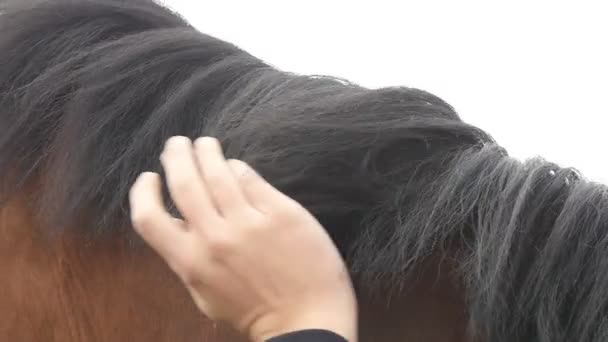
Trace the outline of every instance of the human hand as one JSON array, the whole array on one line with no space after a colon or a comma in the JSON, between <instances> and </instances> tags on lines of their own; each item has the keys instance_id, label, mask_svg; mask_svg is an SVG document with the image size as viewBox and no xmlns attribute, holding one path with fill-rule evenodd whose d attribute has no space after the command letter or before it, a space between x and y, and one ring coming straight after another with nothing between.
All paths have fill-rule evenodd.
<instances>
[{"instance_id":1,"label":"human hand","mask_svg":"<svg viewBox=\"0 0 608 342\"><path fill-rule=\"evenodd\" d=\"M168 140L161 157L170 194L185 220L174 219L166 210L163 204L160 176L154 173L142 173L130 191L131 215L135 229L152 248L156 250L187 287L199 308L210 318L228 322L256 342L289 332L306 329L326 329L341 335L351 342L356 341L356 302L350 279L343 261L328 235L315 218L299 204L273 187L243 162L235 160L226 161L218 140L211 138L199 138L194 145L186 137L175 137Z\"/></svg>"}]
</instances>

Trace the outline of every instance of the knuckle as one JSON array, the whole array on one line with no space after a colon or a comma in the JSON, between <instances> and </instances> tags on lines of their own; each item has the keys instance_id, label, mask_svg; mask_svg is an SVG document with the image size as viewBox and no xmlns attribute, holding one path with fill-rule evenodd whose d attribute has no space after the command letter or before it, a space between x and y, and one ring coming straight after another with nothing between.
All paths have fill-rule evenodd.
<instances>
[{"instance_id":1,"label":"knuckle","mask_svg":"<svg viewBox=\"0 0 608 342\"><path fill-rule=\"evenodd\" d=\"M276 220L272 220L274 218L263 215L251 215L251 217L248 217L247 222L247 226L251 228L260 229L265 229L270 228L276 225Z\"/></svg>"},{"instance_id":2,"label":"knuckle","mask_svg":"<svg viewBox=\"0 0 608 342\"><path fill-rule=\"evenodd\" d=\"M211 191L214 198L220 206L220 210L228 212L233 213L239 208L233 200L232 194L228 191L224 190L220 188L213 188Z\"/></svg>"},{"instance_id":3,"label":"knuckle","mask_svg":"<svg viewBox=\"0 0 608 342\"><path fill-rule=\"evenodd\" d=\"M292 220L293 217L299 215L302 208L296 202L289 199L284 199L280 204L276 205L274 209L271 213L271 215L275 220L282 221L287 221Z\"/></svg>"},{"instance_id":4,"label":"knuckle","mask_svg":"<svg viewBox=\"0 0 608 342\"><path fill-rule=\"evenodd\" d=\"M246 186L249 186L255 183L259 180L255 173L253 171L247 170L243 172L239 174L238 173L238 178L241 183Z\"/></svg>"},{"instance_id":5,"label":"knuckle","mask_svg":"<svg viewBox=\"0 0 608 342\"><path fill-rule=\"evenodd\" d=\"M253 171L251 167L246 162L236 159L231 159L227 162L230 164L232 170L237 178L243 181L247 181L252 179Z\"/></svg>"},{"instance_id":6,"label":"knuckle","mask_svg":"<svg viewBox=\"0 0 608 342\"><path fill-rule=\"evenodd\" d=\"M236 248L236 239L233 237L228 237L227 234L215 234L208 237L207 240L207 246L209 251L214 258L221 258L226 256L232 253Z\"/></svg>"},{"instance_id":7,"label":"knuckle","mask_svg":"<svg viewBox=\"0 0 608 342\"><path fill-rule=\"evenodd\" d=\"M209 184L210 185L217 188L221 188L225 187L226 181L226 179L224 175L217 173L219 172L213 172L211 171L207 173L206 179Z\"/></svg>"},{"instance_id":8,"label":"knuckle","mask_svg":"<svg viewBox=\"0 0 608 342\"><path fill-rule=\"evenodd\" d=\"M184 176L180 176L172 182L170 186L175 194L183 196L186 196L191 194L193 190L192 183L193 185L193 180L190 179L190 177Z\"/></svg>"}]
</instances>

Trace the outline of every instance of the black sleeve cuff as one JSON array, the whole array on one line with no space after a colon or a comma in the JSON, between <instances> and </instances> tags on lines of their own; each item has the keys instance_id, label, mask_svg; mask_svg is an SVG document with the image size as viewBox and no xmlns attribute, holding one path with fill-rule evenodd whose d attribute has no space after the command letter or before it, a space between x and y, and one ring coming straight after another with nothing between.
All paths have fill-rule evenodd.
<instances>
[{"instance_id":1,"label":"black sleeve cuff","mask_svg":"<svg viewBox=\"0 0 608 342\"><path fill-rule=\"evenodd\" d=\"M334 333L326 330L320 330L312 329L310 330L306 330L298 331L275 337L268 340L267 342L348 342L345 338Z\"/></svg>"}]
</instances>

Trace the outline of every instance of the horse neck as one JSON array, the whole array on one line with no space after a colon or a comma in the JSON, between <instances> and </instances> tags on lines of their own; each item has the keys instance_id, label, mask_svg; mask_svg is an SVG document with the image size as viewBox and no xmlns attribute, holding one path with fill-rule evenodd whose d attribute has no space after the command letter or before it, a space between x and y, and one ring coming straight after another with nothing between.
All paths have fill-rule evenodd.
<instances>
[{"instance_id":1,"label":"horse neck","mask_svg":"<svg viewBox=\"0 0 608 342\"><path fill-rule=\"evenodd\" d=\"M31 213L23 201L13 201L0 210L0 265L3 294L0 299L0 336L9 341L91 342L96 341L223 341L237 341L233 334L220 329L198 312L187 292L161 260L148 250L136 251L117 239L109 239L86 247L76 234L68 234L57 240L46 239L41 233L51 228L41 226L32 219Z\"/></svg>"},{"instance_id":2,"label":"horse neck","mask_svg":"<svg viewBox=\"0 0 608 342\"><path fill-rule=\"evenodd\" d=\"M232 342L245 341L228 330L215 325L198 312L186 290L158 257L147 249L136 250L128 246L120 237L87 244L76 234L67 233L58 240L48 239L42 234L53 227L40 226L23 200L14 200L0 210L0 261L1 287L4 293L0 298L0 336L9 341L87 342L108 341L118 342L157 341L187 342L194 341L219 342ZM435 267L430 266L404 295L396 297L388 306L382 301L360 298L361 342L463 342L466 320L461 293L453 288L451 279L434 276Z\"/></svg>"},{"instance_id":3,"label":"horse neck","mask_svg":"<svg viewBox=\"0 0 608 342\"><path fill-rule=\"evenodd\" d=\"M435 259L418 266L418 270L399 295L389 296L381 293L371 297L359 298L360 303L361 341L389 342L469 342L474 340L467 335L468 316L463 287L459 285L458 277L452 271L454 267L446 262Z\"/></svg>"}]
</instances>

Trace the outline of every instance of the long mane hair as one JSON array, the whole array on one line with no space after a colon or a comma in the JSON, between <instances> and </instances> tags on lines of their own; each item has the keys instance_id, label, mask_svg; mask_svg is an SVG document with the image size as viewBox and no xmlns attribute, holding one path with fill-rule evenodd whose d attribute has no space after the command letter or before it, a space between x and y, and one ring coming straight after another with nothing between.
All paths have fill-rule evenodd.
<instances>
[{"instance_id":1,"label":"long mane hair","mask_svg":"<svg viewBox=\"0 0 608 342\"><path fill-rule=\"evenodd\" d=\"M160 170L158 159L164 140L173 135L197 136L211 135L221 139L227 156L247 161L270 182L310 210L327 229L348 262L359 292L383 297L405 291L413 271L431 257L456 263L455 275L466 291L470 335L497 342L528 341L604 341L608 339L608 210L606 187L586 181L578 172L537 158L524 162L513 159L487 133L462 121L451 106L426 91L402 87L370 89L333 77L299 75L278 70L233 45L198 32L175 13L149 0L35 0L0 1L0 199L5 201L34 183L38 190L30 200L41 220L56 228L48 233L52 237L73 229L93 243L116 232L129 236L127 193L138 172ZM142 248L133 235L133 248Z\"/></svg>"}]
</instances>

